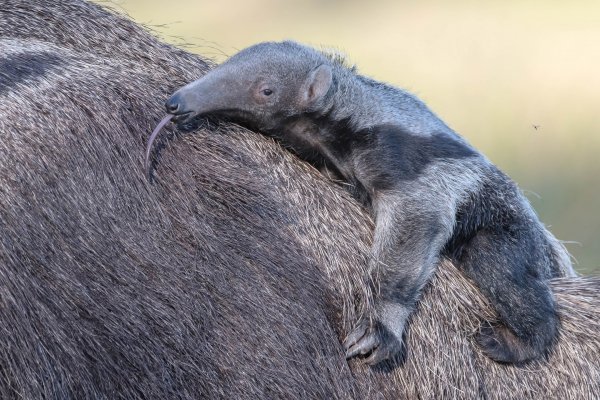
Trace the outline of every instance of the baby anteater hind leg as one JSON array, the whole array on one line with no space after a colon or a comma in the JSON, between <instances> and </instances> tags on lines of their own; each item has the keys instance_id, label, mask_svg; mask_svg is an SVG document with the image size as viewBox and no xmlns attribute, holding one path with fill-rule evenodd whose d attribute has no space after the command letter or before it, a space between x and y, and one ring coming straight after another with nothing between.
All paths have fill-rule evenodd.
<instances>
[{"instance_id":1,"label":"baby anteater hind leg","mask_svg":"<svg viewBox=\"0 0 600 400\"><path fill-rule=\"evenodd\" d=\"M509 232L503 229L479 231L461 254L460 264L467 276L471 278L497 311L500 321L496 324L484 326L477 336L477 340L486 355L499 362L520 363L547 356L558 334L559 322L553 297L545 279L540 274L541 269L539 263L552 261L543 253L545 242L542 237L536 237L536 233L526 229Z\"/></svg>"}]
</instances>

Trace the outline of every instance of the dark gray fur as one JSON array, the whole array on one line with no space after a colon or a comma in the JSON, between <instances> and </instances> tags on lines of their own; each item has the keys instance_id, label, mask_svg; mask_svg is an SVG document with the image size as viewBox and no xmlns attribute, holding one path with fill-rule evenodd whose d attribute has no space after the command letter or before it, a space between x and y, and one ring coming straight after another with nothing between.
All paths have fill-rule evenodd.
<instances>
[{"instance_id":1,"label":"dark gray fur","mask_svg":"<svg viewBox=\"0 0 600 400\"><path fill-rule=\"evenodd\" d=\"M61 59L54 54L41 52L39 53L33 52L31 53L9 55L5 54L0 57L0 94L9 90L15 90L17 85L27 82L43 76L50 71L57 68L61 63Z\"/></svg>"},{"instance_id":2,"label":"dark gray fur","mask_svg":"<svg viewBox=\"0 0 600 400\"><path fill-rule=\"evenodd\" d=\"M431 112L421 101L404 91L359 75L336 58L294 42L258 44L240 52L206 75L176 92L167 103L167 109L181 123L199 115L222 115L278 139L302 158L349 183L354 193L372 212L376 222L369 269L379 276L376 315L363 318L345 340L348 357L367 355L366 362L373 365L400 353L405 325L440 258L451 258L491 301L499 315L499 323L480 332L478 339L487 355L500 362L521 363L547 355L558 334L559 321L548 283L550 278L574 274L565 251L543 226L514 183Z\"/></svg>"},{"instance_id":3,"label":"dark gray fur","mask_svg":"<svg viewBox=\"0 0 600 400\"><path fill-rule=\"evenodd\" d=\"M61 67L0 94L0 399L466 399L600 399L600 282L598 278L568 278L552 281L562 323L561 337L548 363L535 363L524 369L506 367L490 361L474 345L470 334L483 322L497 318L476 289L447 261L442 262L414 313L406 340L411 355L403 367L387 373L346 361L340 340L350 329L349 323L371 313L372 299L366 267L372 224L353 198L266 137L229 124L205 125L190 135L180 135L155 149L155 183L149 186L143 170L143 145L162 114L164 99L178 87L208 72L206 60L162 43L129 20L82 1L3 0L0 10L0 55L51 53L62 60Z\"/></svg>"}]
</instances>

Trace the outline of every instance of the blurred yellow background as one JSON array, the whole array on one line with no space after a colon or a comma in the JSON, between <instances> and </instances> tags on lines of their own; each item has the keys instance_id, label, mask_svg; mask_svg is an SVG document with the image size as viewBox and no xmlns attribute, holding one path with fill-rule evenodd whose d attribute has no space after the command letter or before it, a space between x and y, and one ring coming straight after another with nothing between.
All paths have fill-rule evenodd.
<instances>
[{"instance_id":1,"label":"blurred yellow background","mask_svg":"<svg viewBox=\"0 0 600 400\"><path fill-rule=\"evenodd\" d=\"M516 180L546 224L560 240L575 242L566 245L578 261L577 270L583 273L600 272L600 30L600 1L466 1L401 1L315 0L299 1L267 0L207 0L120 0L100 3L127 13L135 20L146 25L165 40L219 62L238 50L260 41L289 39L340 50L365 74L409 90L423 99L444 120Z\"/></svg>"}]
</instances>

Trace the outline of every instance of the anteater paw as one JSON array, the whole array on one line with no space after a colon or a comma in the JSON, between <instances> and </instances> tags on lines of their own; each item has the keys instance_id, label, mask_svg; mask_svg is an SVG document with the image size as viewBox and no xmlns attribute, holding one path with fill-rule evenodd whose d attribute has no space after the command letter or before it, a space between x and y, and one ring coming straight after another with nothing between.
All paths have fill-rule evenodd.
<instances>
[{"instance_id":1,"label":"anteater paw","mask_svg":"<svg viewBox=\"0 0 600 400\"><path fill-rule=\"evenodd\" d=\"M530 341L526 341L516 336L507 326L499 325L489 325L482 327L476 337L476 339L484 354L495 361L502 363L508 363L519 364L541 358L547 354L550 344L539 343L541 342L535 338L530 338Z\"/></svg>"},{"instance_id":2,"label":"anteater paw","mask_svg":"<svg viewBox=\"0 0 600 400\"><path fill-rule=\"evenodd\" d=\"M348 335L343 344L346 351L346 358L349 359L358 356L366 356L364 362L369 365L374 365L386 360L391 360L401 353L402 347L402 342L397 338L381 323L377 321L372 326L366 321L361 321L355 329Z\"/></svg>"}]
</instances>

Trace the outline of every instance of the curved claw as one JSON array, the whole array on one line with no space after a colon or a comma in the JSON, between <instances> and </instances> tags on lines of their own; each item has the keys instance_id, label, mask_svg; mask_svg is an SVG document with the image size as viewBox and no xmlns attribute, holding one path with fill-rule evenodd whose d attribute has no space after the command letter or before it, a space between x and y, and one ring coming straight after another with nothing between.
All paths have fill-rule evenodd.
<instances>
[{"instance_id":1,"label":"curved claw","mask_svg":"<svg viewBox=\"0 0 600 400\"><path fill-rule=\"evenodd\" d=\"M367 355L365 362L369 365L375 365L382 361L395 357L402 349L402 343L383 325L379 322L372 326L365 322L361 322L348 336L343 344L346 349L346 358L349 359L360 355L362 356Z\"/></svg>"},{"instance_id":2,"label":"curved claw","mask_svg":"<svg viewBox=\"0 0 600 400\"><path fill-rule=\"evenodd\" d=\"M355 328L350 332L342 344L347 351L353 346L365 335L368 328L368 323L362 322Z\"/></svg>"},{"instance_id":3,"label":"curved claw","mask_svg":"<svg viewBox=\"0 0 600 400\"><path fill-rule=\"evenodd\" d=\"M365 335L351 347L347 350L346 355L347 359L354 357L358 355L364 355L375 350L380 344L379 336L375 332L371 332Z\"/></svg>"},{"instance_id":4,"label":"curved claw","mask_svg":"<svg viewBox=\"0 0 600 400\"><path fill-rule=\"evenodd\" d=\"M383 349L381 348L383 347L379 347L376 349L364 360L366 364L373 366L385 360L390 359L395 355L395 351L393 354L390 352Z\"/></svg>"}]
</instances>

